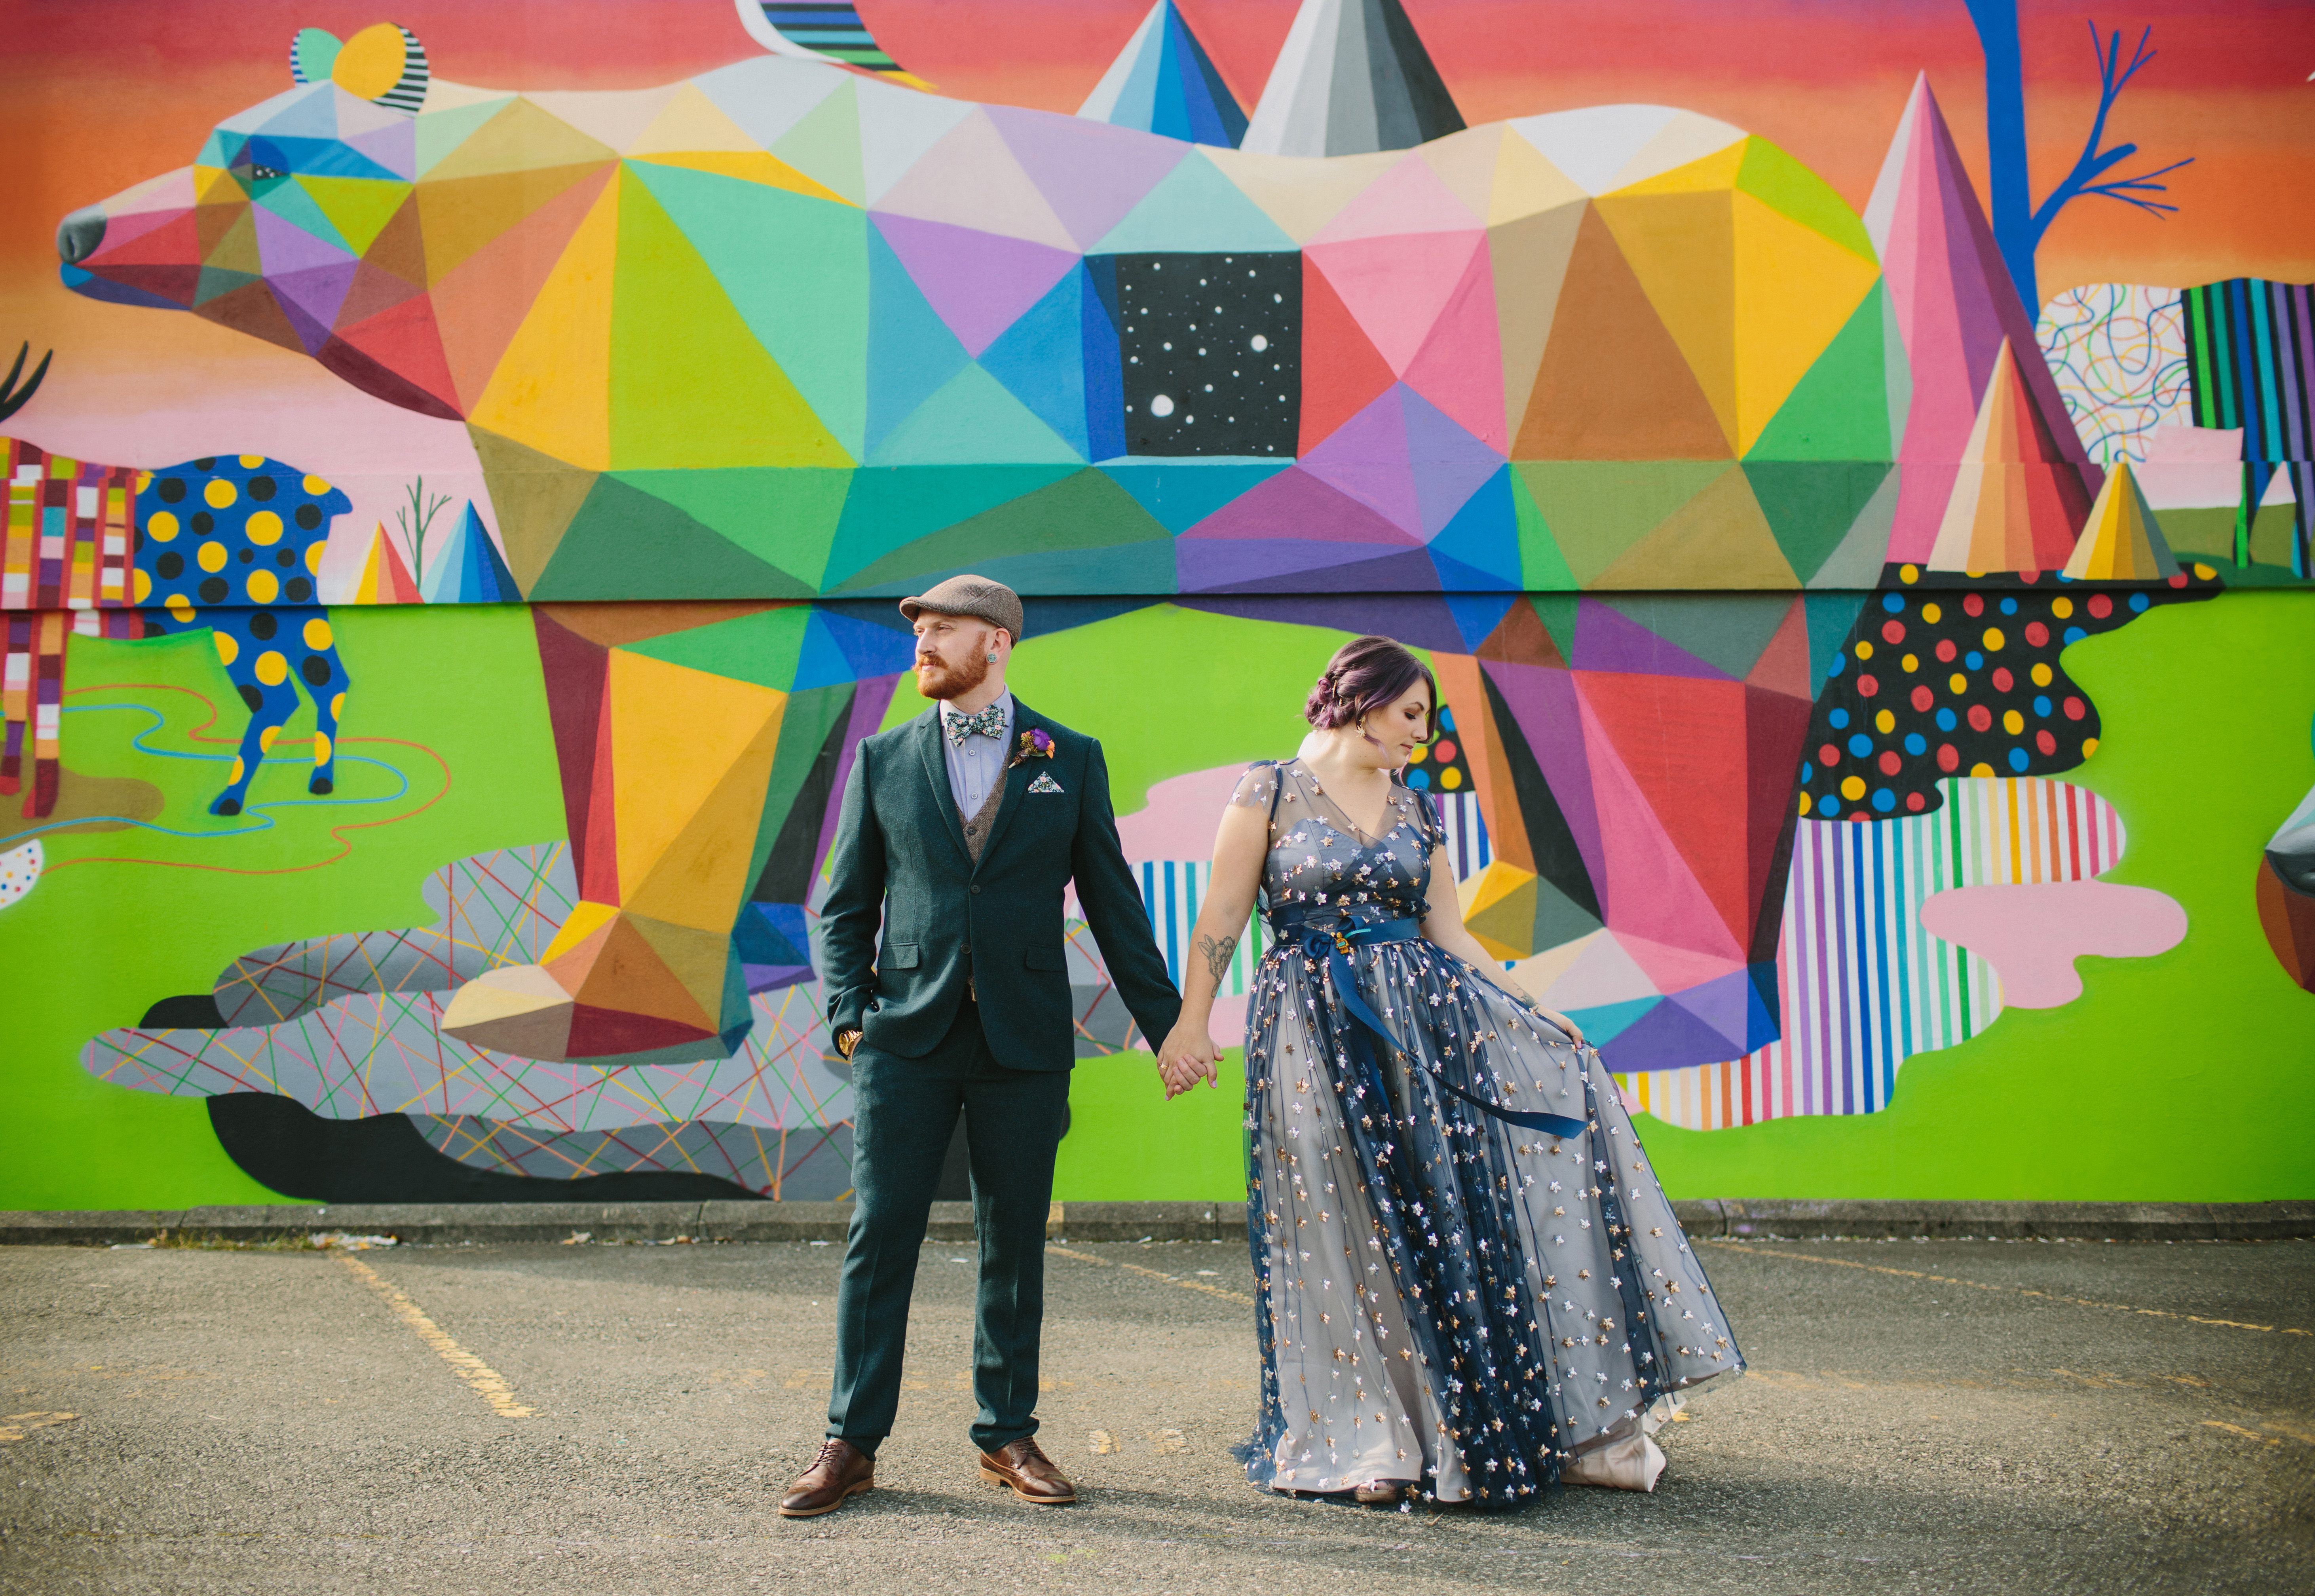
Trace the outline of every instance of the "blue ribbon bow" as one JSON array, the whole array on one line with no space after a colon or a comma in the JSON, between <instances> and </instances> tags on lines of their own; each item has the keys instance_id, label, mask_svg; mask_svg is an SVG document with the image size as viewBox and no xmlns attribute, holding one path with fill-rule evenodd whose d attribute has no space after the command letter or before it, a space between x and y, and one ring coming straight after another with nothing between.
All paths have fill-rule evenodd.
<instances>
[{"instance_id":1,"label":"blue ribbon bow","mask_svg":"<svg viewBox=\"0 0 2315 1596\"><path fill-rule=\"evenodd\" d=\"M1314 962L1325 961L1340 1002L1353 1023L1346 1036L1350 1050L1370 1080L1379 1089L1380 1072L1364 1033L1387 1049L1402 1051L1388 1027L1359 993L1350 955L1355 945L1420 940L1420 922L1408 918L1361 925L1337 918L1331 924L1317 924L1314 916L1280 914L1272 918L1273 937L1281 943L1299 940L1304 954ZM1538 1112L1517 1111L1492 1103L1462 1089L1437 1071L1428 1071L1436 1084L1449 1094L1503 1122L1562 1137L1574 1137L1588 1129L1584 1120Z\"/></svg>"}]
</instances>

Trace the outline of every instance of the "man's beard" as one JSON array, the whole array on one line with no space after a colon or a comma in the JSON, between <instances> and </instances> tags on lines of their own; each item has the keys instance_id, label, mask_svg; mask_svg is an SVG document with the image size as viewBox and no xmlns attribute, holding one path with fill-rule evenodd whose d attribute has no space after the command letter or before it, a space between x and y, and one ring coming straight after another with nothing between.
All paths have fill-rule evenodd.
<instances>
[{"instance_id":1,"label":"man's beard","mask_svg":"<svg viewBox=\"0 0 2315 1596\"><path fill-rule=\"evenodd\" d=\"M982 652L976 649L961 666L951 666L936 658L919 657L919 693L935 700L948 701L965 696L982 685L989 674L989 663ZM933 673L928 682L923 678L923 668L928 663Z\"/></svg>"}]
</instances>

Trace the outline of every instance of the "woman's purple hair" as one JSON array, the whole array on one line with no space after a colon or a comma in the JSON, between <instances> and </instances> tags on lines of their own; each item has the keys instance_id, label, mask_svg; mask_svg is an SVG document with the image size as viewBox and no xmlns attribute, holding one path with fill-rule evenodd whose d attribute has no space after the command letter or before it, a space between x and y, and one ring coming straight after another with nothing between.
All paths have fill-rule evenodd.
<instances>
[{"instance_id":1,"label":"woman's purple hair","mask_svg":"<svg viewBox=\"0 0 2315 1596\"><path fill-rule=\"evenodd\" d=\"M1330 661L1306 701L1305 718L1315 728L1322 730L1361 723L1367 714L1397 700L1419 682L1428 687L1429 701L1425 731L1425 740L1437 735L1438 690L1432 672L1415 654L1392 639L1372 635L1360 637L1343 646Z\"/></svg>"}]
</instances>

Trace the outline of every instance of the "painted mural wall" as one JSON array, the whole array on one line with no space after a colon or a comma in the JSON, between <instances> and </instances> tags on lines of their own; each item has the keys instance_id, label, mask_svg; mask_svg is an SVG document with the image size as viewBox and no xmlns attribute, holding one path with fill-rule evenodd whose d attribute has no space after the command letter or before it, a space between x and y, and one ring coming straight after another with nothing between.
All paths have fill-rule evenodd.
<instances>
[{"instance_id":1,"label":"painted mural wall","mask_svg":"<svg viewBox=\"0 0 2315 1596\"><path fill-rule=\"evenodd\" d=\"M1440 803L1472 931L1601 1045L1675 1195L2254 1200L2315 1194L2315 302L2305 100L2306 12L2186 0L2123 18L2000 0L1914 0L1835 12L1784 0L1658 0L1623 9L1452 0L800 6L715 0L410 8L395 19L261 4L212 17L138 2L93 13L11 4L10 103L31 108L0 244L5 468L0 771L0 1206L95 1208L272 1201L844 1196L850 1189L847 1070L820 1018L816 910L833 811L860 738L921 714L896 598L972 569L1024 595L1018 695L1101 740L1155 936L1178 972L1220 806L1246 762L1293 752L1307 683L1348 636L1388 633L1432 661L1447 712L1406 778ZM1239 1103L1225 1089L1169 1104L1083 929L1069 948L1080 1039L1058 1197L1231 1199L1241 1191ZM1215 1024L1234 1042L1259 939L1242 949Z\"/></svg>"}]
</instances>

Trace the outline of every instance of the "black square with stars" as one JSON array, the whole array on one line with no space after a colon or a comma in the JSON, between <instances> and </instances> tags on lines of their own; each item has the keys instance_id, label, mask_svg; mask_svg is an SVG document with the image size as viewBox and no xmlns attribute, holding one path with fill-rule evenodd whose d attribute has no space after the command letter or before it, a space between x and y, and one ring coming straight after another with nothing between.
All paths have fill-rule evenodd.
<instances>
[{"instance_id":1,"label":"black square with stars","mask_svg":"<svg viewBox=\"0 0 2315 1596\"><path fill-rule=\"evenodd\" d=\"M1122 426L1128 454L1135 456L1247 456L1291 459L1297 448L1299 402L1300 258L1297 253L1122 254L1111 258L1122 379Z\"/></svg>"}]
</instances>

